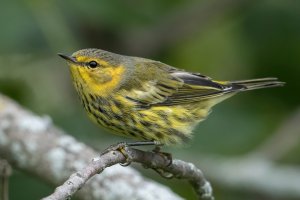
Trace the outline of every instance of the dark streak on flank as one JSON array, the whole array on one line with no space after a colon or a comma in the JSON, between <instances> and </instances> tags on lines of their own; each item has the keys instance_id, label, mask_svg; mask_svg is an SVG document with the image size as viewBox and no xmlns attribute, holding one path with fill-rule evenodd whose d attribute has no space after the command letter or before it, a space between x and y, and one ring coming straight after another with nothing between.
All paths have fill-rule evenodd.
<instances>
[{"instance_id":1,"label":"dark streak on flank","mask_svg":"<svg viewBox=\"0 0 300 200\"><path fill-rule=\"evenodd\" d=\"M101 107L100 105L97 109L98 109L98 111L107 116L108 116L108 114L106 110L102 108Z\"/></svg>"},{"instance_id":2,"label":"dark streak on flank","mask_svg":"<svg viewBox=\"0 0 300 200\"><path fill-rule=\"evenodd\" d=\"M90 97L92 101L96 101L95 95L94 97L92 94L89 94L89 98Z\"/></svg>"},{"instance_id":3,"label":"dark streak on flank","mask_svg":"<svg viewBox=\"0 0 300 200\"><path fill-rule=\"evenodd\" d=\"M176 115L173 115L173 118L178 121L183 122L191 122L192 119L189 117L184 117Z\"/></svg>"},{"instance_id":4,"label":"dark streak on flank","mask_svg":"<svg viewBox=\"0 0 300 200\"><path fill-rule=\"evenodd\" d=\"M168 130L170 134L170 135L174 135L180 138L181 139L183 140L181 141L187 142L189 139L189 137L188 137L179 131L175 129L171 128L169 129Z\"/></svg>"},{"instance_id":5,"label":"dark streak on flank","mask_svg":"<svg viewBox=\"0 0 300 200\"><path fill-rule=\"evenodd\" d=\"M100 104L104 106L106 106L110 107L110 105L111 105L109 101L103 98L99 97L97 98L99 102L99 104Z\"/></svg>"},{"instance_id":6,"label":"dark streak on flank","mask_svg":"<svg viewBox=\"0 0 300 200\"><path fill-rule=\"evenodd\" d=\"M170 118L165 118L164 121L169 127L170 125L171 127L172 123L169 119Z\"/></svg>"},{"instance_id":7,"label":"dark streak on flank","mask_svg":"<svg viewBox=\"0 0 300 200\"><path fill-rule=\"evenodd\" d=\"M115 113L113 113L112 116L112 118L114 118L118 120L123 121L123 117L122 116Z\"/></svg>"},{"instance_id":8,"label":"dark streak on flank","mask_svg":"<svg viewBox=\"0 0 300 200\"><path fill-rule=\"evenodd\" d=\"M118 108L121 109L125 107L118 101L116 100L113 100L114 105Z\"/></svg>"},{"instance_id":9,"label":"dark streak on flank","mask_svg":"<svg viewBox=\"0 0 300 200\"><path fill-rule=\"evenodd\" d=\"M130 121L129 120L133 123L131 124L137 125L138 124L138 120L137 122L136 118L132 117L131 118L126 120L126 121ZM124 118L123 120L125 120Z\"/></svg>"},{"instance_id":10,"label":"dark streak on flank","mask_svg":"<svg viewBox=\"0 0 300 200\"><path fill-rule=\"evenodd\" d=\"M136 137L136 134L132 131L128 131L128 135L129 134L134 137Z\"/></svg>"},{"instance_id":11,"label":"dark streak on flank","mask_svg":"<svg viewBox=\"0 0 300 200\"><path fill-rule=\"evenodd\" d=\"M89 101L88 100L86 95L84 94L86 93L82 93L82 96L85 102L88 104Z\"/></svg>"},{"instance_id":12,"label":"dark streak on flank","mask_svg":"<svg viewBox=\"0 0 300 200\"><path fill-rule=\"evenodd\" d=\"M131 129L141 137L145 137L144 132L136 128L133 128Z\"/></svg>"},{"instance_id":13,"label":"dark streak on flank","mask_svg":"<svg viewBox=\"0 0 300 200\"><path fill-rule=\"evenodd\" d=\"M154 129L158 129L159 130L163 128L161 125L157 124L152 124L151 128Z\"/></svg>"},{"instance_id":14,"label":"dark streak on flank","mask_svg":"<svg viewBox=\"0 0 300 200\"><path fill-rule=\"evenodd\" d=\"M152 124L146 121L141 120L140 122L143 126L148 127L152 126L150 125Z\"/></svg>"},{"instance_id":15,"label":"dark streak on flank","mask_svg":"<svg viewBox=\"0 0 300 200\"><path fill-rule=\"evenodd\" d=\"M156 112L157 114L157 116L158 114L160 118L164 118L164 119L168 117L166 113L167 112L161 111L160 110Z\"/></svg>"},{"instance_id":16,"label":"dark streak on flank","mask_svg":"<svg viewBox=\"0 0 300 200\"><path fill-rule=\"evenodd\" d=\"M160 132L158 132L155 134L158 139L163 139L164 135Z\"/></svg>"},{"instance_id":17,"label":"dark streak on flank","mask_svg":"<svg viewBox=\"0 0 300 200\"><path fill-rule=\"evenodd\" d=\"M92 113L91 106L89 105L87 105L88 112L91 113Z\"/></svg>"}]
</instances>

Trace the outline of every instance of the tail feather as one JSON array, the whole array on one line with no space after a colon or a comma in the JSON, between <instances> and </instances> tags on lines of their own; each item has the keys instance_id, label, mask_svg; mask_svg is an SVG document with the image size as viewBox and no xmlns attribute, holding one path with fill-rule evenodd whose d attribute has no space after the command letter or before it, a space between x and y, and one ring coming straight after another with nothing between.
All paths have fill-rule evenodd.
<instances>
[{"instance_id":1,"label":"tail feather","mask_svg":"<svg viewBox=\"0 0 300 200\"><path fill-rule=\"evenodd\" d=\"M229 82L232 84L234 90L245 91L259 89L263 88L278 87L282 86L286 83L280 81L279 82L277 78L259 78L259 79L241 80L237 81L233 81Z\"/></svg>"}]
</instances>

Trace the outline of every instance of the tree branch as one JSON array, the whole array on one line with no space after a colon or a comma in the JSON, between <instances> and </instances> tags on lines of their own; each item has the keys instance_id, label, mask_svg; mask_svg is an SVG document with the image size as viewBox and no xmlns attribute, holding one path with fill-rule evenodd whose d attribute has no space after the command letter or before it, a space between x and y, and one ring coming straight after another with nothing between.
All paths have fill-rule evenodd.
<instances>
[{"instance_id":1,"label":"tree branch","mask_svg":"<svg viewBox=\"0 0 300 200\"><path fill-rule=\"evenodd\" d=\"M55 192L42 200L62 200L66 199L70 197L77 191L84 186L85 183L93 176L102 172L106 168L119 163L126 163L128 158L132 161L140 163L147 168L151 168L161 173L169 173L175 177L181 179L187 179L191 183L198 195L199 199L213 200L212 191L210 184L204 177L201 171L195 167L192 163L187 163L183 161L179 160L175 160L170 164L168 159L164 155L159 153L147 152L132 148L124 145L123 152L118 150L112 149L108 151L99 157L93 159L93 161L83 169L71 175L68 180L64 182L64 184L56 188Z\"/></svg>"},{"instance_id":2,"label":"tree branch","mask_svg":"<svg viewBox=\"0 0 300 200\"><path fill-rule=\"evenodd\" d=\"M73 173L80 170L89 163L91 158L96 157L98 153L84 144L77 141L73 138L54 126L48 117L40 117L23 109L11 100L0 95L0 157L7 160L12 166L36 176L54 186L60 185L65 180ZM182 200L182 198L175 194L168 188L158 183L144 178L135 170L129 167L123 167L116 165L106 169L100 176L95 176L90 180L86 184L81 190L76 193L77 199L95 199L110 200L115 199L172 200Z\"/></svg>"}]
</instances>

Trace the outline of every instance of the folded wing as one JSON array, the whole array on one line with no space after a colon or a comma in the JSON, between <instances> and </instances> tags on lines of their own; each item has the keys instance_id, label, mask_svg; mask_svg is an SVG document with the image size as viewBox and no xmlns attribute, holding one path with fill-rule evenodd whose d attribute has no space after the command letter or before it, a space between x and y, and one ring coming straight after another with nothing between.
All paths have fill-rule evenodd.
<instances>
[{"instance_id":1,"label":"folded wing","mask_svg":"<svg viewBox=\"0 0 300 200\"><path fill-rule=\"evenodd\" d=\"M132 101L136 102L139 106L143 107L147 106L163 106L168 105L168 106L192 103L201 101L206 99L213 98L224 95L224 94L236 91L243 89L243 86L235 86L227 82L217 82L206 76L199 74L180 71L162 63L155 62L152 66L151 63L146 63L147 67L155 67L155 70L160 72L149 80L141 80L139 87L132 88L130 92L128 92L127 98Z\"/></svg>"}]
</instances>

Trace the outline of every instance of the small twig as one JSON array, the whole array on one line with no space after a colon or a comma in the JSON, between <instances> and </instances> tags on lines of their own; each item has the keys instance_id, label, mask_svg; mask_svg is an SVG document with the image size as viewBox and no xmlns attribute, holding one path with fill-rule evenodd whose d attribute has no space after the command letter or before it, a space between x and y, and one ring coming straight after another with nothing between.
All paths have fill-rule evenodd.
<instances>
[{"instance_id":1,"label":"small twig","mask_svg":"<svg viewBox=\"0 0 300 200\"><path fill-rule=\"evenodd\" d=\"M64 182L61 186L57 187L53 194L49 196L44 198L43 200L56 200L67 199L71 197L78 190L83 187L86 182L92 177L97 174L102 172L106 168L119 163L125 163L129 160L135 162L140 163L145 167L154 169L155 171L160 170L166 173L170 173L175 177L179 179L185 179L189 181L194 188L199 198L200 199L213 200L212 189L209 182L205 179L200 169L196 168L192 163L188 163L180 160L173 160L171 164L170 164L168 159L161 153L147 152L129 147L125 145L122 152L118 150L111 149L100 156L96 158L94 158L92 162L83 169L71 175L68 180Z\"/></svg>"},{"instance_id":2,"label":"small twig","mask_svg":"<svg viewBox=\"0 0 300 200\"><path fill-rule=\"evenodd\" d=\"M9 188L8 190L9 184L9 176L11 175L12 171L11 167L7 161L2 159L0 159L0 200L9 200Z\"/></svg>"}]
</instances>

